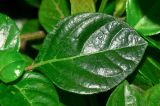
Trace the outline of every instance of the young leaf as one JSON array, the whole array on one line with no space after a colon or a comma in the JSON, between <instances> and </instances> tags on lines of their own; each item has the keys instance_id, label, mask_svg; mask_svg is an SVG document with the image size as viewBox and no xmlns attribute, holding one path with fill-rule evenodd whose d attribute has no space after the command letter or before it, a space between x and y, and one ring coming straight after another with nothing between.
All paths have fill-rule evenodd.
<instances>
[{"instance_id":1,"label":"young leaf","mask_svg":"<svg viewBox=\"0 0 160 106\"><path fill-rule=\"evenodd\" d=\"M142 38L131 28L126 24L122 22L117 21L111 16L105 14L99 13L84 13L74 16L68 17L58 23L54 30L49 33L46 38L43 46L36 60L36 63L30 67L34 68L39 67L44 71L41 71L52 80L54 84L61 88L72 92L84 94L90 94L109 90L121 82L125 78L135 70L141 59L147 46L147 42Z\"/></svg>"},{"instance_id":2,"label":"young leaf","mask_svg":"<svg viewBox=\"0 0 160 106\"><path fill-rule=\"evenodd\" d=\"M14 21L9 18L8 16L1 14L0 15L0 51L3 50L14 48L17 52L19 49L20 43L19 39L20 41L18 34L19 36L19 31Z\"/></svg>"},{"instance_id":3,"label":"young leaf","mask_svg":"<svg viewBox=\"0 0 160 106\"><path fill-rule=\"evenodd\" d=\"M0 83L0 105L5 106L11 106L9 105L16 106L22 106L20 105L27 106L45 106L43 105L52 106L60 106L59 100L56 92L53 85L43 76L41 74L34 72L28 72L30 73L25 73L21 80L17 82L14 83L16 84L5 85L7 84Z\"/></svg>"},{"instance_id":4,"label":"young leaf","mask_svg":"<svg viewBox=\"0 0 160 106\"><path fill-rule=\"evenodd\" d=\"M23 72L25 67L25 63L23 58L22 57L18 52L11 50L3 50L5 51L0 51L0 80L6 83L10 82L15 80L21 76Z\"/></svg>"},{"instance_id":5,"label":"young leaf","mask_svg":"<svg viewBox=\"0 0 160 106\"><path fill-rule=\"evenodd\" d=\"M142 106L143 104L143 91L133 86L129 85L127 81L124 82L117 87L112 93L110 96L108 101L107 102L106 106Z\"/></svg>"},{"instance_id":6,"label":"young leaf","mask_svg":"<svg viewBox=\"0 0 160 106\"><path fill-rule=\"evenodd\" d=\"M95 12L95 7L94 0L70 0L71 6L71 12L72 16L74 14L85 12Z\"/></svg>"},{"instance_id":7,"label":"young leaf","mask_svg":"<svg viewBox=\"0 0 160 106\"><path fill-rule=\"evenodd\" d=\"M127 22L132 26L138 31L145 35L146 36L154 35L155 34L160 33L160 20L159 22L160 18L159 11L156 10L160 10L160 0L152 0L154 1L148 0L127 0L126 10L127 12Z\"/></svg>"},{"instance_id":8,"label":"young leaf","mask_svg":"<svg viewBox=\"0 0 160 106\"><path fill-rule=\"evenodd\" d=\"M50 32L60 19L62 19L70 14L69 11L66 0L42 0L42 1L39 12L39 19L41 24L45 29L48 32Z\"/></svg>"}]
</instances>

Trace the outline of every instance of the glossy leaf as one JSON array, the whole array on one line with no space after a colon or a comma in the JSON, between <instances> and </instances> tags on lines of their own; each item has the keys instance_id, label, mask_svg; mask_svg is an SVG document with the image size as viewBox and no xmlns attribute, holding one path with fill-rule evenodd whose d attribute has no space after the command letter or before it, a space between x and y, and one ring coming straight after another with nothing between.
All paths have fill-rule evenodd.
<instances>
[{"instance_id":1,"label":"glossy leaf","mask_svg":"<svg viewBox=\"0 0 160 106\"><path fill-rule=\"evenodd\" d=\"M0 80L7 83L15 80L21 76L23 72L25 67L25 63L20 54L19 53L12 50L11 51L9 50L5 51L1 51L0 54Z\"/></svg>"},{"instance_id":2,"label":"glossy leaf","mask_svg":"<svg viewBox=\"0 0 160 106\"><path fill-rule=\"evenodd\" d=\"M160 89L160 84L156 85L148 90L147 91L143 91L143 90L133 85L130 85L126 82L125 82L120 85L114 90L109 98L108 102L107 102L106 106L159 106L160 100L159 102L160 98L160 93L159 95Z\"/></svg>"},{"instance_id":3,"label":"glossy leaf","mask_svg":"<svg viewBox=\"0 0 160 106\"><path fill-rule=\"evenodd\" d=\"M36 63L31 67L33 68L40 67L43 73L47 76L52 80L54 84L61 88L72 92L84 94L89 94L106 91L112 88L121 82L125 78L135 70L141 59L147 46L147 42L142 38L131 28L126 24L122 22L117 21L112 17L108 15L99 13L86 13L66 18L62 21L58 23L54 30L48 34L44 42L44 44L36 60Z\"/></svg>"},{"instance_id":4,"label":"glossy leaf","mask_svg":"<svg viewBox=\"0 0 160 106\"><path fill-rule=\"evenodd\" d=\"M160 10L160 0L152 0L154 1L148 0L127 0L126 11L127 11L127 22L132 26L138 31L140 32L146 36L154 35L155 34L160 33L160 18L159 11L156 10Z\"/></svg>"},{"instance_id":5,"label":"glossy leaf","mask_svg":"<svg viewBox=\"0 0 160 106\"><path fill-rule=\"evenodd\" d=\"M94 0L70 0L71 6L71 12L72 16L74 14L85 12L95 12L95 7Z\"/></svg>"},{"instance_id":6,"label":"glossy leaf","mask_svg":"<svg viewBox=\"0 0 160 106\"><path fill-rule=\"evenodd\" d=\"M0 51L3 50L10 49L12 48L18 51L19 50L20 42L19 35L19 31L14 21L9 18L8 16L1 14L0 15Z\"/></svg>"},{"instance_id":7,"label":"glossy leaf","mask_svg":"<svg viewBox=\"0 0 160 106\"><path fill-rule=\"evenodd\" d=\"M106 106L142 106L144 105L143 102L144 104L143 99L143 92L142 90L128 84L128 82L124 81L126 82L124 82L117 87L112 93L109 98L108 102L107 102Z\"/></svg>"},{"instance_id":8,"label":"glossy leaf","mask_svg":"<svg viewBox=\"0 0 160 106\"><path fill-rule=\"evenodd\" d=\"M52 83L49 82L45 77L38 73L34 72L28 72L30 73L25 73L21 80L12 84L8 85L1 83L0 86L0 105L5 106L11 106L9 105L16 106L22 106L20 105L27 106L45 106L43 105L52 106L60 106L60 105L57 94Z\"/></svg>"},{"instance_id":9,"label":"glossy leaf","mask_svg":"<svg viewBox=\"0 0 160 106\"><path fill-rule=\"evenodd\" d=\"M51 32L49 31L53 30L54 26L56 25L58 21L69 15L70 15L68 7L66 0L42 0L42 1L39 12L39 19L41 24L47 32Z\"/></svg>"}]
</instances>

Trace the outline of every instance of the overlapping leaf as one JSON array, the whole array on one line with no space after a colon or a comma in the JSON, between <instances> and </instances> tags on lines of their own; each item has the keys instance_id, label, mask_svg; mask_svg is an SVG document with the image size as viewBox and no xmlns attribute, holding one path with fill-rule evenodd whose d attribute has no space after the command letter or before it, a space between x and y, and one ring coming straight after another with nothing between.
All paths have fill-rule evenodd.
<instances>
[{"instance_id":1,"label":"overlapping leaf","mask_svg":"<svg viewBox=\"0 0 160 106\"><path fill-rule=\"evenodd\" d=\"M74 14L85 12L95 12L95 7L94 0L70 0L71 6L71 12L72 16Z\"/></svg>"},{"instance_id":2,"label":"overlapping leaf","mask_svg":"<svg viewBox=\"0 0 160 106\"><path fill-rule=\"evenodd\" d=\"M25 73L21 80L17 82L14 83L16 84L5 85L7 84L0 83L0 105L5 106L22 106L20 105L27 106L45 106L43 105L52 106L60 106L60 103L56 92L53 85L43 76L41 74L34 72L28 72L30 73Z\"/></svg>"},{"instance_id":3,"label":"overlapping leaf","mask_svg":"<svg viewBox=\"0 0 160 106\"><path fill-rule=\"evenodd\" d=\"M1 51L0 54L0 80L7 83L15 80L21 76L23 72L26 65L25 66L25 62L23 58L20 53L17 52L12 50L3 50L5 51Z\"/></svg>"},{"instance_id":4,"label":"overlapping leaf","mask_svg":"<svg viewBox=\"0 0 160 106\"><path fill-rule=\"evenodd\" d=\"M127 0L126 10L127 12L127 22L137 30L146 36L154 35L155 34L160 33L160 17L158 9L159 11L160 9L160 0L152 0L154 1L148 0Z\"/></svg>"},{"instance_id":5,"label":"overlapping leaf","mask_svg":"<svg viewBox=\"0 0 160 106\"><path fill-rule=\"evenodd\" d=\"M125 106L158 106L160 102L159 100L160 98L160 93L159 95L160 89L160 84L157 85L153 87L146 91L144 91L141 89L133 85L130 85L126 82L123 83L116 88L111 95L106 105L107 106L118 106L116 105Z\"/></svg>"},{"instance_id":6,"label":"overlapping leaf","mask_svg":"<svg viewBox=\"0 0 160 106\"><path fill-rule=\"evenodd\" d=\"M145 58L143 63L139 69L138 71L139 71L135 78L134 77L133 83L145 89L154 85L160 83L160 64L154 59L150 57L146 57L148 58Z\"/></svg>"},{"instance_id":7,"label":"overlapping leaf","mask_svg":"<svg viewBox=\"0 0 160 106\"><path fill-rule=\"evenodd\" d=\"M38 56L35 63L32 68L40 67L43 73L47 76L52 80L54 84L61 88L72 92L84 94L88 94L106 91L118 84L131 73L133 72L140 61L147 45L147 42L142 39L134 30L124 23L116 21L114 18L105 14L95 13L85 13L65 18L63 21L59 22L55 29L48 34L46 39L45 39L43 47Z\"/></svg>"},{"instance_id":8,"label":"overlapping leaf","mask_svg":"<svg viewBox=\"0 0 160 106\"><path fill-rule=\"evenodd\" d=\"M16 50L17 51L19 50L20 42L19 35L19 31L14 21L9 18L8 16L1 14L0 15L0 51L3 50L10 49L12 48Z\"/></svg>"},{"instance_id":9,"label":"overlapping leaf","mask_svg":"<svg viewBox=\"0 0 160 106\"><path fill-rule=\"evenodd\" d=\"M39 14L39 18L40 22L47 32L50 32L60 19L62 19L70 14L69 11L66 0L43 0L40 7Z\"/></svg>"}]
</instances>

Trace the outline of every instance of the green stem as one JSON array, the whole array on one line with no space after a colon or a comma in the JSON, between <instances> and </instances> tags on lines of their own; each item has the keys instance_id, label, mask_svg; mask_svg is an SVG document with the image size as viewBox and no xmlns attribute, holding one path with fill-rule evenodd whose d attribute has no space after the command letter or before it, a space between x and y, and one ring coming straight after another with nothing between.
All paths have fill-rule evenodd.
<instances>
[{"instance_id":1,"label":"green stem","mask_svg":"<svg viewBox=\"0 0 160 106\"><path fill-rule=\"evenodd\" d=\"M109 0L102 0L100 7L98 11L99 12L103 12L104 9L108 1Z\"/></svg>"}]
</instances>

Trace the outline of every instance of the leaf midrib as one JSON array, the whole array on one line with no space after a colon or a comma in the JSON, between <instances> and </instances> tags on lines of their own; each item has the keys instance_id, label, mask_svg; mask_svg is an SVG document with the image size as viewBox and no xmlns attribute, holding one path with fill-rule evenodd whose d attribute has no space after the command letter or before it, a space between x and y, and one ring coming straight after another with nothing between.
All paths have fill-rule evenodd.
<instances>
[{"instance_id":1,"label":"leaf midrib","mask_svg":"<svg viewBox=\"0 0 160 106\"><path fill-rule=\"evenodd\" d=\"M30 106L32 106L32 104L29 99L22 91L17 85L13 85L23 96L27 101L28 102Z\"/></svg>"},{"instance_id":2,"label":"leaf midrib","mask_svg":"<svg viewBox=\"0 0 160 106\"><path fill-rule=\"evenodd\" d=\"M76 58L85 57L86 56L93 55L106 52L119 50L127 48L136 47L144 45L148 45L147 44L145 41L144 43L132 46L126 46L119 48L111 49L107 49L103 51L100 51L92 53L78 55L70 57L55 59L57 58L50 59L45 61L41 61L38 63L34 63L36 64L31 65L32 69L37 68L35 67L39 67L46 64L58 62L63 61L72 60Z\"/></svg>"}]
</instances>

